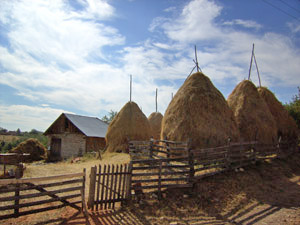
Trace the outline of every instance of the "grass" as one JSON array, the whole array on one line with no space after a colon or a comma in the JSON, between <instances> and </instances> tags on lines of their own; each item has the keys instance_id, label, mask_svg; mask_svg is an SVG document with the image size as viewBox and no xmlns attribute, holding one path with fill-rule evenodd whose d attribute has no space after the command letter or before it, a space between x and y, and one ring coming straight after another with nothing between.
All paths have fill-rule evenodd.
<instances>
[{"instance_id":1,"label":"grass","mask_svg":"<svg viewBox=\"0 0 300 225\"><path fill-rule=\"evenodd\" d=\"M106 153L102 156L102 160L90 157L83 158L83 160L75 163L70 163L69 160L60 162L52 163L45 163L41 161L39 162L33 163L26 165L26 169L24 172L24 178L41 177L60 175L65 174L82 172L85 167L86 171L86 196L88 196L89 178L91 167L100 165L109 164L122 164L129 163L130 159L129 155L124 153Z\"/></svg>"},{"instance_id":2,"label":"grass","mask_svg":"<svg viewBox=\"0 0 300 225\"><path fill-rule=\"evenodd\" d=\"M20 139L20 136L6 135L0 135L0 143L1 141L8 142L12 142L17 140Z\"/></svg>"}]
</instances>

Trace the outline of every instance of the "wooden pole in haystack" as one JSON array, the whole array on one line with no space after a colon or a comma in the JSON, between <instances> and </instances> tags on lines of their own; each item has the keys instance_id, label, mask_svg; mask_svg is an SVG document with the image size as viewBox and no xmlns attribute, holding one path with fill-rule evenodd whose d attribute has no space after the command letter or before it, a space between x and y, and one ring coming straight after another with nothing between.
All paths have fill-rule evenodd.
<instances>
[{"instance_id":1,"label":"wooden pole in haystack","mask_svg":"<svg viewBox=\"0 0 300 225\"><path fill-rule=\"evenodd\" d=\"M157 98L158 94L158 89L156 87L156 100L155 98L156 104L156 113L158 110Z\"/></svg>"},{"instance_id":2,"label":"wooden pole in haystack","mask_svg":"<svg viewBox=\"0 0 300 225\"><path fill-rule=\"evenodd\" d=\"M250 80L252 66L253 60L254 59L255 64L258 76L259 83L259 87L261 87L261 81L259 72L257 63L254 51L254 44L253 42L252 52L251 56L250 65L248 77L248 80Z\"/></svg>"},{"instance_id":3,"label":"wooden pole in haystack","mask_svg":"<svg viewBox=\"0 0 300 225\"><path fill-rule=\"evenodd\" d=\"M248 80L250 80L251 71L252 67L253 58L254 50L254 42L253 44L252 52L251 56L250 65L248 77Z\"/></svg>"},{"instance_id":4,"label":"wooden pole in haystack","mask_svg":"<svg viewBox=\"0 0 300 225\"><path fill-rule=\"evenodd\" d=\"M132 75L130 75L130 103L132 99Z\"/></svg>"},{"instance_id":5,"label":"wooden pole in haystack","mask_svg":"<svg viewBox=\"0 0 300 225\"><path fill-rule=\"evenodd\" d=\"M193 61L196 65L195 66L190 73L189 76L191 75L195 68L197 68L197 72L200 72L198 71L202 72L201 68L199 66L197 57L197 53L196 44L195 46L195 59L193 59Z\"/></svg>"}]
</instances>

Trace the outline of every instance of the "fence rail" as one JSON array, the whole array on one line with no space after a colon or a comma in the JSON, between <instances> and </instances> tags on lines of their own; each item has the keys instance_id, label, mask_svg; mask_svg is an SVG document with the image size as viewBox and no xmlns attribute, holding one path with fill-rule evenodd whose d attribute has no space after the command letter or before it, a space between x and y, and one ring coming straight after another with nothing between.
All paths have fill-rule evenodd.
<instances>
[{"instance_id":1,"label":"fence rail","mask_svg":"<svg viewBox=\"0 0 300 225\"><path fill-rule=\"evenodd\" d=\"M82 173L78 173L54 176L34 178L12 179L8 179L0 180L0 219L4 219L26 215L61 208L67 206L69 206L79 210L85 210L84 190L85 182L85 168ZM77 205L81 203L81 207Z\"/></svg>"},{"instance_id":2,"label":"fence rail","mask_svg":"<svg viewBox=\"0 0 300 225\"><path fill-rule=\"evenodd\" d=\"M157 191L160 196L162 188L171 188L190 187L200 179L230 170L249 165L257 161L269 158L280 157L293 153L295 146L294 144L280 143L273 145L260 144L255 141L250 142L230 143L228 145L210 148L200 149L191 149L188 142L177 142L165 140L151 140L147 142L134 141L129 143L129 151L131 156L132 172L132 187L136 190L141 190L152 189L152 191ZM140 185L134 186L136 184Z\"/></svg>"}]
</instances>

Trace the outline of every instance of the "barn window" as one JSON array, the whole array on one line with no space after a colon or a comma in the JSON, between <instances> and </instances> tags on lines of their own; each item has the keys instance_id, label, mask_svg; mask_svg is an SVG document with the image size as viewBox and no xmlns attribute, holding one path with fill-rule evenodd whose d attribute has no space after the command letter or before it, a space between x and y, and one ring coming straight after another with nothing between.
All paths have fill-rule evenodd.
<instances>
[{"instance_id":1,"label":"barn window","mask_svg":"<svg viewBox=\"0 0 300 225\"><path fill-rule=\"evenodd\" d=\"M69 124L67 119L65 119L65 128L66 130L69 126Z\"/></svg>"}]
</instances>

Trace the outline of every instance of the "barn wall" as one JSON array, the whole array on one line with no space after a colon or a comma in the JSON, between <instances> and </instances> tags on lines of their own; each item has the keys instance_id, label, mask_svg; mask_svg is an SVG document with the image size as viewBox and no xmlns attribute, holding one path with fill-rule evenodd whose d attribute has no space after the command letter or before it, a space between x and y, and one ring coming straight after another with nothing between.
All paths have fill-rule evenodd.
<instances>
[{"instance_id":1,"label":"barn wall","mask_svg":"<svg viewBox=\"0 0 300 225\"><path fill-rule=\"evenodd\" d=\"M92 152L92 151L96 152L100 150L103 150L104 149L106 144L105 139L105 138L88 137L86 139L86 151L88 152Z\"/></svg>"},{"instance_id":2,"label":"barn wall","mask_svg":"<svg viewBox=\"0 0 300 225\"><path fill-rule=\"evenodd\" d=\"M81 134L67 133L63 134L50 135L50 138L60 138L61 140L61 158L65 159L73 156L75 157L80 156L86 152L86 143L85 136Z\"/></svg>"}]
</instances>

